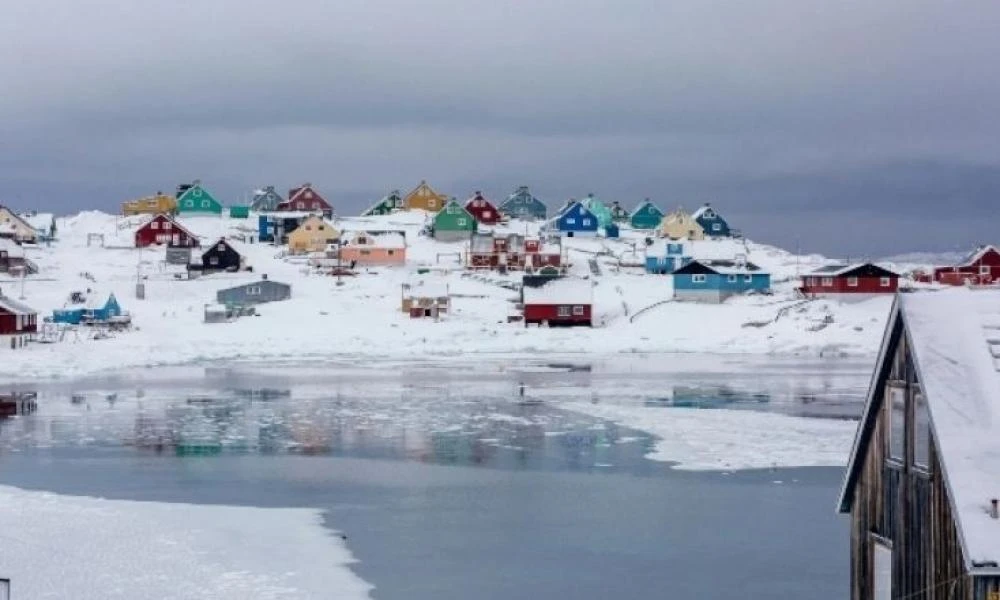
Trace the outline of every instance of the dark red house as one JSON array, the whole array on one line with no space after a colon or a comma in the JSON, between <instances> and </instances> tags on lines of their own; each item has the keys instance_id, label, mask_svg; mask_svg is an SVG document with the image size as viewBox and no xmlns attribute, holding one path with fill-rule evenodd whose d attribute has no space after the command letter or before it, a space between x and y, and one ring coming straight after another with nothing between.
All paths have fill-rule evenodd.
<instances>
[{"instance_id":1,"label":"dark red house","mask_svg":"<svg viewBox=\"0 0 1000 600\"><path fill-rule=\"evenodd\" d=\"M562 263L562 255L561 246L557 243L546 243L537 238L530 238L517 234L500 235L493 233L473 233L466 261L466 267L473 269L535 270L547 266L560 267Z\"/></svg>"},{"instance_id":2,"label":"dark red house","mask_svg":"<svg viewBox=\"0 0 1000 600\"><path fill-rule=\"evenodd\" d=\"M870 263L860 263L847 265L829 265L818 269L804 276L800 290L805 295L810 297L846 294L892 294L898 290L899 275L891 271Z\"/></svg>"},{"instance_id":3,"label":"dark red house","mask_svg":"<svg viewBox=\"0 0 1000 600\"><path fill-rule=\"evenodd\" d=\"M521 290L524 321L526 326L533 323L546 326L591 326L593 317L593 287L590 281L575 278L557 277L525 276Z\"/></svg>"},{"instance_id":4,"label":"dark red house","mask_svg":"<svg viewBox=\"0 0 1000 600\"><path fill-rule=\"evenodd\" d=\"M492 225L498 223L501 219L501 214L495 205L485 198L481 191L476 191L474 195L467 200L464 208L473 215L478 222L485 225Z\"/></svg>"},{"instance_id":5,"label":"dark red house","mask_svg":"<svg viewBox=\"0 0 1000 600\"><path fill-rule=\"evenodd\" d=\"M37 334L37 312L29 307L8 297L0 295L0 344L14 348L21 348Z\"/></svg>"},{"instance_id":6,"label":"dark red house","mask_svg":"<svg viewBox=\"0 0 1000 600\"><path fill-rule=\"evenodd\" d=\"M172 247L199 247L199 242L197 236L179 224L169 216L164 214L158 214L137 229L134 236L135 246L140 248L155 245L166 245Z\"/></svg>"},{"instance_id":7,"label":"dark red house","mask_svg":"<svg viewBox=\"0 0 1000 600\"><path fill-rule=\"evenodd\" d=\"M310 183L306 183L290 190L288 195L288 199L279 203L276 209L278 211L302 211L321 212L326 218L331 218L333 214L333 209L332 205L313 189Z\"/></svg>"},{"instance_id":8,"label":"dark red house","mask_svg":"<svg viewBox=\"0 0 1000 600\"><path fill-rule=\"evenodd\" d=\"M934 281L950 285L989 285L1000 281L1000 252L993 245L988 245L979 248L971 254L960 264L948 267L938 267L934 269Z\"/></svg>"}]
</instances>

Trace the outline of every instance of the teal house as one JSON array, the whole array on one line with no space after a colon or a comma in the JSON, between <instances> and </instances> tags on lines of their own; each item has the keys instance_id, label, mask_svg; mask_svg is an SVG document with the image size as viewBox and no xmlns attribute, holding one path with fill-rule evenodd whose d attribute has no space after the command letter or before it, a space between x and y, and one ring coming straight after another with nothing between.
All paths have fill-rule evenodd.
<instances>
[{"instance_id":1,"label":"teal house","mask_svg":"<svg viewBox=\"0 0 1000 600\"><path fill-rule=\"evenodd\" d=\"M113 292L102 302L90 296L84 306L67 309L57 309L53 311L52 322L57 323L63 323L77 325L83 323L107 322L113 318L121 316L123 312Z\"/></svg>"},{"instance_id":2,"label":"teal house","mask_svg":"<svg viewBox=\"0 0 1000 600\"><path fill-rule=\"evenodd\" d=\"M671 274L677 269L687 264L692 261L691 257L686 255L684 244L680 242L667 242L658 249L648 248L646 254L645 269L647 273L654 274Z\"/></svg>"},{"instance_id":3,"label":"teal house","mask_svg":"<svg viewBox=\"0 0 1000 600\"><path fill-rule=\"evenodd\" d=\"M387 215L405 209L405 202L399 190L394 190L382 198L376 203L363 212L360 216L367 217L372 216Z\"/></svg>"},{"instance_id":4,"label":"teal house","mask_svg":"<svg viewBox=\"0 0 1000 600\"><path fill-rule=\"evenodd\" d=\"M702 228L706 237L730 237L732 232L726 220L712 207L707 203L691 215L691 216Z\"/></svg>"},{"instance_id":5,"label":"teal house","mask_svg":"<svg viewBox=\"0 0 1000 600\"><path fill-rule=\"evenodd\" d=\"M633 229L651 230L656 229L660 226L664 213L654 204L647 197L635 208L629 216L628 221Z\"/></svg>"},{"instance_id":6,"label":"teal house","mask_svg":"<svg viewBox=\"0 0 1000 600\"><path fill-rule=\"evenodd\" d=\"M588 194L582 201L582 205L596 218L600 229L606 229L613 221L611 209L592 194Z\"/></svg>"},{"instance_id":7,"label":"teal house","mask_svg":"<svg viewBox=\"0 0 1000 600\"><path fill-rule=\"evenodd\" d=\"M730 297L750 293L770 293L770 274L764 271L758 266L741 259L735 260L694 260L675 270L673 274L674 300L708 303L721 303Z\"/></svg>"},{"instance_id":8,"label":"teal house","mask_svg":"<svg viewBox=\"0 0 1000 600\"><path fill-rule=\"evenodd\" d=\"M191 184L183 184L178 186L176 194L177 204L177 209L179 214L210 214L221 215L223 211L222 204L217 200L201 185L200 181L196 180Z\"/></svg>"},{"instance_id":9,"label":"teal house","mask_svg":"<svg viewBox=\"0 0 1000 600\"><path fill-rule=\"evenodd\" d=\"M527 186L519 186L497 209L503 214L511 218L515 218L523 220L544 220L547 215L547 208L545 204L530 193Z\"/></svg>"},{"instance_id":10,"label":"teal house","mask_svg":"<svg viewBox=\"0 0 1000 600\"><path fill-rule=\"evenodd\" d=\"M470 240L477 227L477 222L474 216L463 207L455 198L451 198L435 216L433 222L433 238L440 241L466 241Z\"/></svg>"}]
</instances>

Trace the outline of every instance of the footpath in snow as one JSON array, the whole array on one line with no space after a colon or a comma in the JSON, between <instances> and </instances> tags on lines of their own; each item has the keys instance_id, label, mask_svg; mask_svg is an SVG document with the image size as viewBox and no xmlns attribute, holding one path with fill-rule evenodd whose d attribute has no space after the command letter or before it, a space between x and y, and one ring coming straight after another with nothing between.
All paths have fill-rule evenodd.
<instances>
[{"instance_id":1,"label":"footpath in snow","mask_svg":"<svg viewBox=\"0 0 1000 600\"><path fill-rule=\"evenodd\" d=\"M11 579L12 598L98 600L150 598L204 600L368 598L372 587L355 575L348 565L355 561L341 541L322 526L319 511L308 509L276 509L139 502L68 496L0 486L0 576Z\"/></svg>"}]
</instances>

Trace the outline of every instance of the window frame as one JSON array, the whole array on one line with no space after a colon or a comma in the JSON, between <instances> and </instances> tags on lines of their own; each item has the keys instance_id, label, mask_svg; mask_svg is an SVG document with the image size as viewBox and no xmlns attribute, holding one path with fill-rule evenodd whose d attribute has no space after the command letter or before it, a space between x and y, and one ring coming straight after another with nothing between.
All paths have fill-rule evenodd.
<instances>
[{"instance_id":1,"label":"window frame","mask_svg":"<svg viewBox=\"0 0 1000 600\"><path fill-rule=\"evenodd\" d=\"M570 317L572 313L572 307L569 305L559 305L557 308L557 317Z\"/></svg>"},{"instance_id":2,"label":"window frame","mask_svg":"<svg viewBox=\"0 0 1000 600\"><path fill-rule=\"evenodd\" d=\"M574 305L572 308L572 312L573 316L584 316L585 311L584 310L584 306L582 305Z\"/></svg>"},{"instance_id":3,"label":"window frame","mask_svg":"<svg viewBox=\"0 0 1000 600\"><path fill-rule=\"evenodd\" d=\"M820 285L823 287L831 287L833 284L833 277L823 277L822 276Z\"/></svg>"},{"instance_id":4,"label":"window frame","mask_svg":"<svg viewBox=\"0 0 1000 600\"><path fill-rule=\"evenodd\" d=\"M891 285L891 278L889 277L881 277L880 280L880 287L890 287Z\"/></svg>"},{"instance_id":5,"label":"window frame","mask_svg":"<svg viewBox=\"0 0 1000 600\"><path fill-rule=\"evenodd\" d=\"M707 283L707 278L705 274L692 274L691 279L691 283Z\"/></svg>"},{"instance_id":6,"label":"window frame","mask_svg":"<svg viewBox=\"0 0 1000 600\"><path fill-rule=\"evenodd\" d=\"M847 277L847 279L846 283L847 287L858 287L859 285L859 278L856 276L850 276L852 277Z\"/></svg>"}]
</instances>

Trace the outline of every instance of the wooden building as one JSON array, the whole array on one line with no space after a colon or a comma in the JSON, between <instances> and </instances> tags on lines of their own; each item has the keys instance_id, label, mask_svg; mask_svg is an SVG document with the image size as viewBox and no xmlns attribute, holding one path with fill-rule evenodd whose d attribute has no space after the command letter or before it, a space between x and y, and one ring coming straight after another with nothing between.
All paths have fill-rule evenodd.
<instances>
[{"instance_id":1,"label":"wooden building","mask_svg":"<svg viewBox=\"0 0 1000 600\"><path fill-rule=\"evenodd\" d=\"M448 201L448 197L433 190L423 179L418 186L404 197L404 207L408 210L418 209L436 213L442 209Z\"/></svg>"},{"instance_id":2,"label":"wooden building","mask_svg":"<svg viewBox=\"0 0 1000 600\"><path fill-rule=\"evenodd\" d=\"M173 214L177 212L177 201L175 197L159 192L155 193L157 194L135 200L123 202L121 205L121 211L123 216L132 216L142 214Z\"/></svg>"},{"instance_id":3,"label":"wooden building","mask_svg":"<svg viewBox=\"0 0 1000 600\"><path fill-rule=\"evenodd\" d=\"M280 212L299 211L307 211L320 213L326 218L331 218L333 214L333 207L325 198L315 191L310 183L306 183L298 187L294 188L289 191L288 199L279 203L275 209Z\"/></svg>"},{"instance_id":4,"label":"wooden building","mask_svg":"<svg viewBox=\"0 0 1000 600\"><path fill-rule=\"evenodd\" d=\"M559 267L563 264L562 247L559 242L561 238L546 242L540 239L512 233L504 234L493 232L473 233L465 263L467 268L474 269L518 270L533 271L547 266Z\"/></svg>"},{"instance_id":5,"label":"wooden building","mask_svg":"<svg viewBox=\"0 0 1000 600\"><path fill-rule=\"evenodd\" d=\"M14 349L21 348L36 336L38 330L37 311L19 302L0 293L0 348L9 348Z\"/></svg>"},{"instance_id":6,"label":"wooden building","mask_svg":"<svg viewBox=\"0 0 1000 600\"><path fill-rule=\"evenodd\" d=\"M453 198L433 217L433 236L435 240L446 242L461 241L468 241L477 228L477 219Z\"/></svg>"},{"instance_id":7,"label":"wooden building","mask_svg":"<svg viewBox=\"0 0 1000 600\"><path fill-rule=\"evenodd\" d=\"M844 297L849 296L864 298L874 295L895 293L898 288L899 275L889 270L871 263L860 263L858 264L838 264L821 267L803 277L800 292L809 297Z\"/></svg>"},{"instance_id":8,"label":"wooden building","mask_svg":"<svg viewBox=\"0 0 1000 600\"><path fill-rule=\"evenodd\" d=\"M522 283L521 300L525 325L536 324L547 326L592 326L593 318L593 286L590 281L576 278L525 276Z\"/></svg>"},{"instance_id":9,"label":"wooden building","mask_svg":"<svg viewBox=\"0 0 1000 600\"><path fill-rule=\"evenodd\" d=\"M1000 484L1000 291L956 289L898 295L892 308L868 391L839 501L839 512L850 513L851 545L851 599L995 600L1000 594L1000 520L997 508Z\"/></svg>"},{"instance_id":10,"label":"wooden building","mask_svg":"<svg viewBox=\"0 0 1000 600\"><path fill-rule=\"evenodd\" d=\"M38 269L37 265L26 257L24 249L20 244L9 239L0 238L0 273L7 273L15 275L19 275L36 273Z\"/></svg>"},{"instance_id":11,"label":"wooden building","mask_svg":"<svg viewBox=\"0 0 1000 600\"><path fill-rule=\"evenodd\" d=\"M406 240L403 232L374 233L363 231L351 231L343 234L338 249L341 263L357 266L398 266L406 263Z\"/></svg>"},{"instance_id":12,"label":"wooden building","mask_svg":"<svg viewBox=\"0 0 1000 600\"><path fill-rule=\"evenodd\" d=\"M317 215L311 215L303 220L297 228L287 235L288 250L292 254L305 254L313 252L323 252L329 244L336 242L340 235L337 229Z\"/></svg>"},{"instance_id":13,"label":"wooden building","mask_svg":"<svg viewBox=\"0 0 1000 600\"><path fill-rule=\"evenodd\" d=\"M387 215L397 211L404 210L406 206L399 190L393 190L373 205L364 211L361 216L366 217Z\"/></svg>"},{"instance_id":14,"label":"wooden building","mask_svg":"<svg viewBox=\"0 0 1000 600\"><path fill-rule=\"evenodd\" d=\"M276 191L274 186L265 186L262 188L255 190L250 200L249 205L250 209L256 212L267 212L276 211L279 205L284 201L280 194Z\"/></svg>"},{"instance_id":15,"label":"wooden building","mask_svg":"<svg viewBox=\"0 0 1000 600\"><path fill-rule=\"evenodd\" d=\"M705 237L705 232L701 225L686 211L681 206L663 217L659 227L660 236L675 240L682 239L693 241L703 240Z\"/></svg>"},{"instance_id":16,"label":"wooden building","mask_svg":"<svg viewBox=\"0 0 1000 600\"><path fill-rule=\"evenodd\" d=\"M291 285L268 279L264 274L261 280L217 291L217 303L229 306L248 306L271 302L286 300L291 297Z\"/></svg>"},{"instance_id":17,"label":"wooden building","mask_svg":"<svg viewBox=\"0 0 1000 600\"><path fill-rule=\"evenodd\" d=\"M707 203L691 214L691 217L700 225L706 236L713 237L731 237L733 233L728 223L714 207Z\"/></svg>"},{"instance_id":18,"label":"wooden building","mask_svg":"<svg viewBox=\"0 0 1000 600\"><path fill-rule=\"evenodd\" d=\"M401 303L401 311L413 318L432 318L437 319L451 310L451 299L449 287L445 282L431 279L419 279L402 284Z\"/></svg>"},{"instance_id":19,"label":"wooden building","mask_svg":"<svg viewBox=\"0 0 1000 600\"><path fill-rule=\"evenodd\" d=\"M177 212L180 214L196 214L221 215L223 210L222 204L206 189L202 186L200 180L196 180L190 184L182 184L178 186L175 194L177 201Z\"/></svg>"},{"instance_id":20,"label":"wooden building","mask_svg":"<svg viewBox=\"0 0 1000 600\"><path fill-rule=\"evenodd\" d=\"M1000 252L992 244L978 248L959 264L947 267L938 267L934 269L933 276L934 281L950 285L990 285L1000 281Z\"/></svg>"},{"instance_id":21,"label":"wooden building","mask_svg":"<svg viewBox=\"0 0 1000 600\"><path fill-rule=\"evenodd\" d=\"M674 299L678 301L688 301L710 303L721 303L733 296L751 293L770 293L770 274L744 258L738 258L733 260L691 260L672 271L674 294Z\"/></svg>"},{"instance_id":22,"label":"wooden building","mask_svg":"<svg viewBox=\"0 0 1000 600\"><path fill-rule=\"evenodd\" d=\"M221 238L210 246L206 251L202 253L198 266L202 272L207 273L221 271L228 271L233 272L242 270L246 267L245 258L235 247L233 243L223 238Z\"/></svg>"},{"instance_id":23,"label":"wooden building","mask_svg":"<svg viewBox=\"0 0 1000 600\"><path fill-rule=\"evenodd\" d=\"M501 220L502 215L494 204L483 195L481 191L476 191L473 196L467 200L464 207L466 211L473 215L477 222L484 225L493 225L497 223Z\"/></svg>"},{"instance_id":24,"label":"wooden building","mask_svg":"<svg viewBox=\"0 0 1000 600\"><path fill-rule=\"evenodd\" d=\"M547 215L547 206L540 200L531 194L527 186L519 186L498 208L500 212L509 217L525 220L544 220Z\"/></svg>"},{"instance_id":25,"label":"wooden building","mask_svg":"<svg viewBox=\"0 0 1000 600\"><path fill-rule=\"evenodd\" d=\"M627 220L633 229L646 230L654 230L658 228L663 220L664 216L663 212L648 198L646 198L636 206L636 207L629 215Z\"/></svg>"},{"instance_id":26,"label":"wooden building","mask_svg":"<svg viewBox=\"0 0 1000 600\"><path fill-rule=\"evenodd\" d=\"M166 214L160 214L154 216L138 228L134 235L135 246L139 248L155 245L166 245L172 247L190 248L199 246L199 241L197 236Z\"/></svg>"},{"instance_id":27,"label":"wooden building","mask_svg":"<svg viewBox=\"0 0 1000 600\"><path fill-rule=\"evenodd\" d=\"M599 228L599 222L596 216L592 213L578 201L571 200L546 224L550 229L566 237L596 236Z\"/></svg>"},{"instance_id":28,"label":"wooden building","mask_svg":"<svg viewBox=\"0 0 1000 600\"><path fill-rule=\"evenodd\" d=\"M39 237L38 233L34 227L18 214L9 208L5 206L0 205L0 238L4 238L13 240L19 243L36 243Z\"/></svg>"}]
</instances>

